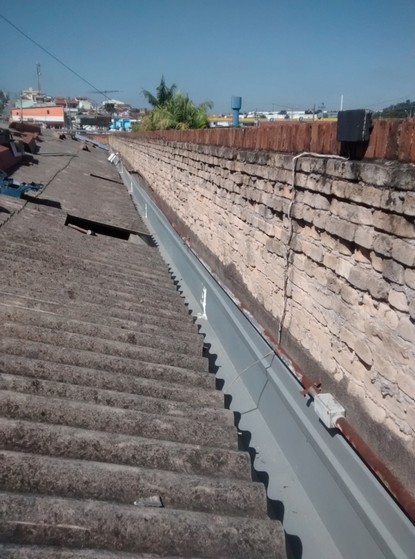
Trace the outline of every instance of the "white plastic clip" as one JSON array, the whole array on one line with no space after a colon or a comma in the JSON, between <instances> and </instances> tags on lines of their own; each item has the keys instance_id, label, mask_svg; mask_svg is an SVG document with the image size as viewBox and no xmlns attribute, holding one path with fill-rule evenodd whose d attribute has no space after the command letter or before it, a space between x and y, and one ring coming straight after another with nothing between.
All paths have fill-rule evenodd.
<instances>
[{"instance_id":1,"label":"white plastic clip","mask_svg":"<svg viewBox=\"0 0 415 559\"><path fill-rule=\"evenodd\" d=\"M207 319L206 309L207 303L207 291L206 287L203 287L201 296L200 303L202 307L203 313L197 313L197 317L201 319Z\"/></svg>"}]
</instances>

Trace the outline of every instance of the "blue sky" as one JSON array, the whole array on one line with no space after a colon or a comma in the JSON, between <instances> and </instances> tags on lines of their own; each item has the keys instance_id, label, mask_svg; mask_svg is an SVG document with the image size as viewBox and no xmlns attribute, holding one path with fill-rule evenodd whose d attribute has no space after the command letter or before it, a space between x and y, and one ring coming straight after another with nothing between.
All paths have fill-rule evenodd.
<instances>
[{"instance_id":1,"label":"blue sky","mask_svg":"<svg viewBox=\"0 0 415 559\"><path fill-rule=\"evenodd\" d=\"M415 99L415 0L405 0L272 0L72 0L68 2L53 0L5 2L0 3L0 13L99 89L121 90L109 95L139 107L146 106L142 88L154 91L163 73L168 84L175 83L196 102L211 100L214 104L213 112L229 112L231 95L242 96L242 110L276 110L286 108L310 108L323 102L328 109L339 109L341 95L344 94L344 108L378 108L407 99ZM36 62L41 63L41 88L50 95L88 95L91 88L28 40L0 18L0 32L3 48L0 64L0 89L17 92L30 86L37 87ZM91 95L97 101L103 97Z\"/></svg>"}]
</instances>

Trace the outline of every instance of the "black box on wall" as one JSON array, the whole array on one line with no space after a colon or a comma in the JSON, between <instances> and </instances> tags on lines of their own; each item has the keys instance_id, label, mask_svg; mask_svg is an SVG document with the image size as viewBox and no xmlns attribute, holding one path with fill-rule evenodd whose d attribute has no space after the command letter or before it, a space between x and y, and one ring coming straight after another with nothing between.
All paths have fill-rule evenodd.
<instances>
[{"instance_id":1,"label":"black box on wall","mask_svg":"<svg viewBox=\"0 0 415 559\"><path fill-rule=\"evenodd\" d=\"M371 112L363 109L340 111L338 114L337 129L337 140L340 142L369 142L370 134L372 127L372 117Z\"/></svg>"}]
</instances>

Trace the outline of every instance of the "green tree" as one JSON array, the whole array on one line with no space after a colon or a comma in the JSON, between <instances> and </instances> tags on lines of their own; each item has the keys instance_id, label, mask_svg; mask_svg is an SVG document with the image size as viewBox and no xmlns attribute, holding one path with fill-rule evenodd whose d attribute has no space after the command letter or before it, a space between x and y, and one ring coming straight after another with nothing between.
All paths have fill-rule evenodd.
<instances>
[{"instance_id":1,"label":"green tree","mask_svg":"<svg viewBox=\"0 0 415 559\"><path fill-rule=\"evenodd\" d=\"M381 111L375 113L374 116L376 118L410 118L415 116L415 101L410 101L409 99L404 102L389 106L385 108Z\"/></svg>"},{"instance_id":2,"label":"green tree","mask_svg":"<svg viewBox=\"0 0 415 559\"><path fill-rule=\"evenodd\" d=\"M153 95L149 90L143 90L143 94L148 102L153 108L162 106L173 98L175 93L177 89L177 85L173 84L169 87L165 84L164 76L162 76L160 82L160 83L156 89L156 95Z\"/></svg>"},{"instance_id":3,"label":"green tree","mask_svg":"<svg viewBox=\"0 0 415 559\"><path fill-rule=\"evenodd\" d=\"M160 83L156 90L156 96L147 90L143 90L143 93L149 103L153 108L149 113L144 116L141 122L138 126L134 126L132 130L149 130L203 128L207 128L209 124L207 112L214 105L209 101L196 105L189 99L188 95L178 91L176 85L167 86L162 75Z\"/></svg>"},{"instance_id":4,"label":"green tree","mask_svg":"<svg viewBox=\"0 0 415 559\"><path fill-rule=\"evenodd\" d=\"M140 130L154 130L177 129L194 129L207 128L209 124L207 110L212 108L213 104L209 101L196 105L189 99L188 95L180 92L175 92L172 98L167 101L162 105L157 106L141 120Z\"/></svg>"},{"instance_id":5,"label":"green tree","mask_svg":"<svg viewBox=\"0 0 415 559\"><path fill-rule=\"evenodd\" d=\"M113 103L108 103L108 102L104 104L104 110L109 113L113 113L114 112L115 104Z\"/></svg>"}]
</instances>

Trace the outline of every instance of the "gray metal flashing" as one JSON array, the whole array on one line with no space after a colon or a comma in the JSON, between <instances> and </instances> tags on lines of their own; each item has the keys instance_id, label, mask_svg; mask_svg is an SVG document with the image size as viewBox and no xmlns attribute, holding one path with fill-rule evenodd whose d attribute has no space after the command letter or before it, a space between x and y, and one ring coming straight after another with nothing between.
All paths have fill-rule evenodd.
<instances>
[{"instance_id":1,"label":"gray metal flashing","mask_svg":"<svg viewBox=\"0 0 415 559\"><path fill-rule=\"evenodd\" d=\"M293 557L305 559L354 559L362 557L407 559L413 557L415 546L415 527L338 431L326 429L313 410L313 400L301 396L301 387L282 360L273 353L268 343L173 229L163 214L144 190L135 176L131 176L121 162L117 162L117 168L142 217L158 242L161 253L170 267L191 310L199 316L198 323L211 347L211 353L217 355L218 377L224 380L224 392L232 397L230 408L240 414L239 430L251 433L250 445L256 452L254 467L259 472L265 472L269 478L267 490L269 499L277 501L282 511L281 517L286 532L294 546Z\"/></svg>"}]
</instances>

